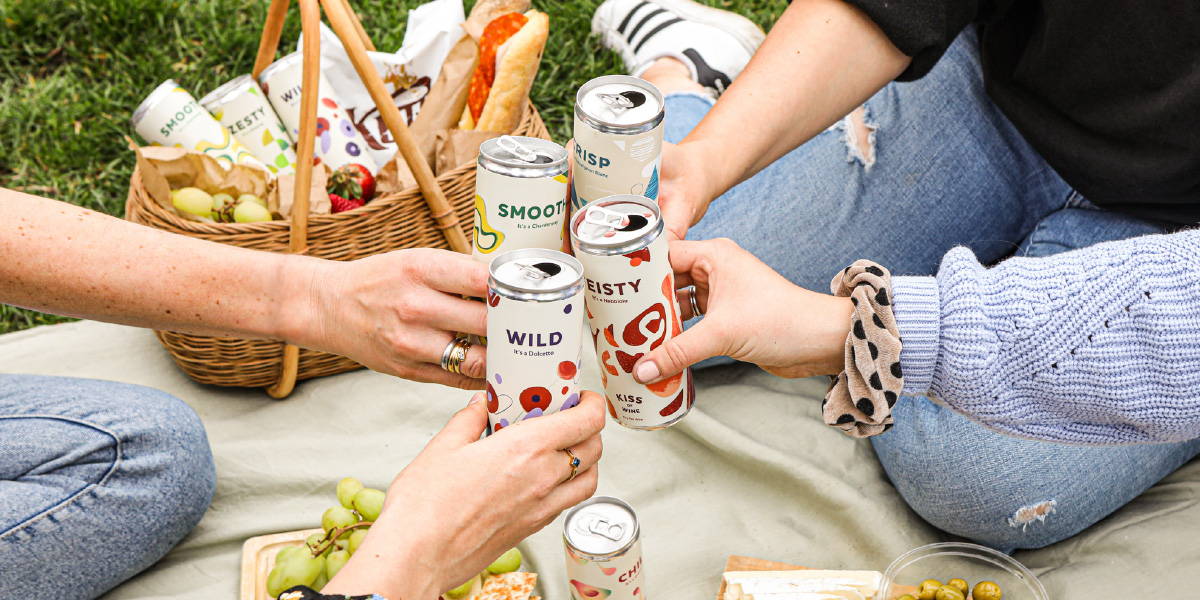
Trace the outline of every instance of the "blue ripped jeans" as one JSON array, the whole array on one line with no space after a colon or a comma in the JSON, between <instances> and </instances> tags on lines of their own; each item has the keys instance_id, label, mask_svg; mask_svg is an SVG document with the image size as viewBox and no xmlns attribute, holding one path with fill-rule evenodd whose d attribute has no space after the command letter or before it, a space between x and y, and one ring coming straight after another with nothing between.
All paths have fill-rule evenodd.
<instances>
[{"instance_id":1,"label":"blue ripped jeans","mask_svg":"<svg viewBox=\"0 0 1200 600\"><path fill-rule=\"evenodd\" d=\"M93 599L156 562L196 525L206 510L215 488L215 469L206 436L197 415L181 401L157 390L113 382L57 377L0 375L0 599Z\"/></svg>"},{"instance_id":2,"label":"blue ripped jeans","mask_svg":"<svg viewBox=\"0 0 1200 600\"><path fill-rule=\"evenodd\" d=\"M847 135L849 121L845 119L712 202L705 219L689 232L689 239L732 238L792 281L812 290L827 291L833 273L862 257L887 265L895 274L934 275L942 257L952 246L969 246L983 262L997 262L1011 255L1044 256L1101 242L1164 231L1165 225L1099 209L1078 194L1037 154L985 95L974 30L961 34L933 71L919 81L890 84L865 103L865 121L874 134L867 153ZM904 398L895 406L895 428L870 442L892 482L910 506L928 522L946 532L1007 551L1044 546L1076 534L1116 510L1198 454L1200 440L1176 444L1115 447L1079 447L1012 438L991 431L926 398ZM667 97L666 139L680 141L708 111L712 102L698 95L674 94Z\"/></svg>"}]
</instances>

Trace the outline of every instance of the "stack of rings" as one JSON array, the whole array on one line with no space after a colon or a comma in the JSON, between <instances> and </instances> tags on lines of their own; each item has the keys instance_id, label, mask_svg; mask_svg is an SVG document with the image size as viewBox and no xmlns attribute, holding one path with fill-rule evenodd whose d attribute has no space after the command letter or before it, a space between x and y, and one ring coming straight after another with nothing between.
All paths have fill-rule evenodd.
<instances>
[{"instance_id":1,"label":"stack of rings","mask_svg":"<svg viewBox=\"0 0 1200 600\"><path fill-rule=\"evenodd\" d=\"M465 336L460 335L455 337L447 346L444 350L441 358L440 365L442 369L455 374L462 374L461 368L467 357L468 351L472 344L469 339Z\"/></svg>"},{"instance_id":2,"label":"stack of rings","mask_svg":"<svg viewBox=\"0 0 1200 600\"><path fill-rule=\"evenodd\" d=\"M690 294L689 292L690 305L693 314L693 318L705 316L704 314L700 309L698 303L698 296L697 289L694 285L688 287Z\"/></svg>"}]
</instances>

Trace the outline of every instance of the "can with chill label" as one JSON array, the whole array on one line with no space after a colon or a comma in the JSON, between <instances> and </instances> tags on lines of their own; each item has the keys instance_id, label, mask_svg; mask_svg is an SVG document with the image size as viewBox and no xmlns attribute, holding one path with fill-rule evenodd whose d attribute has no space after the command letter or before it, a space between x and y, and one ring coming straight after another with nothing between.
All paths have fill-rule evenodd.
<instances>
[{"instance_id":1,"label":"can with chill label","mask_svg":"<svg viewBox=\"0 0 1200 600\"><path fill-rule=\"evenodd\" d=\"M538 138L518 136L502 136L481 143L478 159L474 203L475 213L473 248L473 257L486 263L505 251L528 248L562 249L567 210L567 157L565 148L551 141Z\"/></svg>"},{"instance_id":2,"label":"can with chill label","mask_svg":"<svg viewBox=\"0 0 1200 600\"><path fill-rule=\"evenodd\" d=\"M282 175L293 173L295 169L296 157L291 137L259 86L250 75L242 75L225 83L201 99L200 104L241 143L248 148L273 174Z\"/></svg>"},{"instance_id":3,"label":"can with chill label","mask_svg":"<svg viewBox=\"0 0 1200 600\"><path fill-rule=\"evenodd\" d=\"M585 269L585 304L610 414L623 426L645 430L661 429L676 423L690 411L695 399L694 385L690 369L658 382L647 384L638 383L632 375L636 361L682 332L682 324L677 302L674 274L668 259L668 246L659 209L654 201L638 195L618 195L593 201L572 215L570 233L575 254Z\"/></svg>"},{"instance_id":4,"label":"can with chill label","mask_svg":"<svg viewBox=\"0 0 1200 600\"><path fill-rule=\"evenodd\" d=\"M580 402L579 383L583 328L583 268L576 259L562 252L546 249L522 249L503 253L491 261L487 306L487 337L486 398L489 417L489 434L519 422L571 408Z\"/></svg>"},{"instance_id":5,"label":"can with chill label","mask_svg":"<svg viewBox=\"0 0 1200 600\"><path fill-rule=\"evenodd\" d=\"M226 168L236 164L266 168L251 151L236 139L186 90L173 80L167 80L156 88L136 109L131 120L134 129L146 141L156 145L182 148L211 156Z\"/></svg>"},{"instance_id":6,"label":"can with chill label","mask_svg":"<svg viewBox=\"0 0 1200 600\"><path fill-rule=\"evenodd\" d=\"M361 132L357 129L323 73L318 78L317 124L314 143L315 164L323 162L332 170L351 164L361 165L373 174L377 174L380 168L367 151L367 143ZM303 54L298 51L281 58L265 68L259 76L258 82L292 139L298 144L301 115L301 96L303 77Z\"/></svg>"},{"instance_id":7,"label":"can with chill label","mask_svg":"<svg viewBox=\"0 0 1200 600\"><path fill-rule=\"evenodd\" d=\"M572 508L565 517L563 537L566 559L567 582L571 600L645 600L642 551L640 541L640 524L632 508L626 503L614 497L596 496Z\"/></svg>"},{"instance_id":8,"label":"can with chill label","mask_svg":"<svg viewBox=\"0 0 1200 600\"><path fill-rule=\"evenodd\" d=\"M597 199L618 194L634 194L657 200L659 188L659 173L663 140L664 102L661 92L653 85L639 78L619 75L597 77L583 85L578 91L574 108L574 169L572 173L572 202L575 209Z\"/></svg>"}]
</instances>

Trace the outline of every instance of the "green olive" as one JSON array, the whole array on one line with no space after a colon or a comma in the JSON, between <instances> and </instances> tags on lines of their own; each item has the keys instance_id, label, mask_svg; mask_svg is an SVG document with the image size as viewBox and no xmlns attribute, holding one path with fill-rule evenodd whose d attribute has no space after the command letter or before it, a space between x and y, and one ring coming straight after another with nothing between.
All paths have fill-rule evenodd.
<instances>
[{"instance_id":1,"label":"green olive","mask_svg":"<svg viewBox=\"0 0 1200 600\"><path fill-rule=\"evenodd\" d=\"M944 585L937 590L934 599L937 600L965 600L964 594L958 589L949 585Z\"/></svg>"},{"instance_id":2,"label":"green olive","mask_svg":"<svg viewBox=\"0 0 1200 600\"><path fill-rule=\"evenodd\" d=\"M968 584L964 579L959 578L955 578L949 580L945 585L958 589L964 596L967 595L970 588Z\"/></svg>"},{"instance_id":3,"label":"green olive","mask_svg":"<svg viewBox=\"0 0 1200 600\"><path fill-rule=\"evenodd\" d=\"M922 583L918 586L917 599L920 600L935 600L936 592L940 589L942 585L940 581L933 579L928 579L921 582Z\"/></svg>"},{"instance_id":4,"label":"green olive","mask_svg":"<svg viewBox=\"0 0 1200 600\"><path fill-rule=\"evenodd\" d=\"M972 594L973 600L1001 600L1002 596L1002 591L999 585L990 581L984 581L975 585Z\"/></svg>"}]
</instances>

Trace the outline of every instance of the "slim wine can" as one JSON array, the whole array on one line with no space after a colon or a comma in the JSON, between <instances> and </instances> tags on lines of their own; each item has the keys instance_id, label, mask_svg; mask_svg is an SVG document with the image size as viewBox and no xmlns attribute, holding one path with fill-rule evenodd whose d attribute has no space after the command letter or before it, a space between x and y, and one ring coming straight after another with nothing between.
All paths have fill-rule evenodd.
<instances>
[{"instance_id":1,"label":"slim wine can","mask_svg":"<svg viewBox=\"0 0 1200 600\"><path fill-rule=\"evenodd\" d=\"M295 171L296 158L290 135L258 85L250 75L242 75L225 83L201 99L200 104L240 142L245 146L276 175L290 174Z\"/></svg>"},{"instance_id":2,"label":"slim wine can","mask_svg":"<svg viewBox=\"0 0 1200 600\"><path fill-rule=\"evenodd\" d=\"M210 155L226 168L236 164L248 165L266 169L250 150L233 137L190 93L173 80L167 80L156 88L136 109L131 120L134 129L142 138L155 145L178 147Z\"/></svg>"},{"instance_id":3,"label":"slim wine can","mask_svg":"<svg viewBox=\"0 0 1200 600\"><path fill-rule=\"evenodd\" d=\"M325 76L321 74L318 79L317 121L315 147L316 164L323 162L334 170L350 164L360 164L374 174L380 169L367 150L367 144L361 133L354 125ZM295 52L276 61L264 69L257 80L293 140L299 143L299 130L301 118L301 96L303 73L301 52Z\"/></svg>"},{"instance_id":4,"label":"slim wine can","mask_svg":"<svg viewBox=\"0 0 1200 600\"><path fill-rule=\"evenodd\" d=\"M642 79L620 75L609 75L596 78L584 84L578 91L574 108L574 169L572 177L573 208L580 208L587 203L606 196L621 194L634 194L657 200L665 112L663 96L655 86Z\"/></svg>"},{"instance_id":5,"label":"slim wine can","mask_svg":"<svg viewBox=\"0 0 1200 600\"><path fill-rule=\"evenodd\" d=\"M559 251L546 249L521 249L503 253L491 261L487 306L487 338L486 397L489 416L489 434L518 422L571 408L581 401L578 388L583 334L583 268L577 259Z\"/></svg>"},{"instance_id":6,"label":"slim wine can","mask_svg":"<svg viewBox=\"0 0 1200 600\"><path fill-rule=\"evenodd\" d=\"M638 195L617 195L593 201L572 215L571 237L576 256L583 265L586 273L585 302L610 414L621 424L634 429L652 430L672 426L689 412L694 402L695 392L690 370L652 384L640 384L632 376L635 361L683 331L676 297L674 273L668 259L668 246L659 209L654 201Z\"/></svg>"},{"instance_id":7,"label":"slim wine can","mask_svg":"<svg viewBox=\"0 0 1200 600\"><path fill-rule=\"evenodd\" d=\"M640 524L632 508L626 503L614 497L596 496L572 508L565 516L563 538L566 556L566 569L571 600L644 600L643 556L640 541Z\"/></svg>"},{"instance_id":8,"label":"slim wine can","mask_svg":"<svg viewBox=\"0 0 1200 600\"><path fill-rule=\"evenodd\" d=\"M473 255L477 260L486 262L506 251L527 248L562 249L567 210L567 157L565 148L551 141L538 138L518 136L502 136L481 143L478 159L474 201L475 213Z\"/></svg>"}]
</instances>

